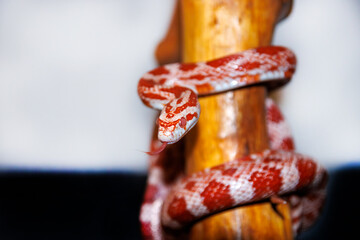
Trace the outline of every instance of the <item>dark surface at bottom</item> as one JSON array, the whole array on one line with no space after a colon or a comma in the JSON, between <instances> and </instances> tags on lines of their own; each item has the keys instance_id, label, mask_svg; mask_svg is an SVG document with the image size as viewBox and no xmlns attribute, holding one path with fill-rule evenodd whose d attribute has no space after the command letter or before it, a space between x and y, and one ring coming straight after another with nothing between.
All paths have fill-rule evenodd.
<instances>
[{"instance_id":1,"label":"dark surface at bottom","mask_svg":"<svg viewBox=\"0 0 360 240\"><path fill-rule=\"evenodd\" d=\"M141 175L118 173L79 173L23 172L0 172L0 239L114 239L141 239L138 220L139 210L145 186L146 176ZM331 171L328 196L323 215L313 228L299 236L300 240L317 239L355 239L358 234L358 228L360 212L359 202L360 189L358 185L360 181L360 166L352 168Z\"/></svg>"},{"instance_id":2,"label":"dark surface at bottom","mask_svg":"<svg viewBox=\"0 0 360 240\"><path fill-rule=\"evenodd\" d=\"M299 240L336 239L360 239L359 216L360 218L360 186L359 188L360 180L360 167L358 165L352 167L344 168L333 171L330 172L330 177L328 186L327 199L324 208L323 213L313 227L301 234L298 238Z\"/></svg>"},{"instance_id":3,"label":"dark surface at bottom","mask_svg":"<svg viewBox=\"0 0 360 240\"><path fill-rule=\"evenodd\" d=\"M78 239L140 239L138 216L145 185L146 177L139 175L133 175L118 173L89 174L75 173L24 173L18 172L14 173L1 174L0 179L0 239Z\"/></svg>"}]
</instances>

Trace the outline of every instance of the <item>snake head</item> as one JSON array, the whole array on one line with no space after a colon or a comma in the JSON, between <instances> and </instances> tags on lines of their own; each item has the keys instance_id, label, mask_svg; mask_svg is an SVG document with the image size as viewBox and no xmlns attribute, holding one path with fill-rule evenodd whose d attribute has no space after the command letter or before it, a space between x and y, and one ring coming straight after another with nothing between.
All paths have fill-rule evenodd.
<instances>
[{"instance_id":1,"label":"snake head","mask_svg":"<svg viewBox=\"0 0 360 240\"><path fill-rule=\"evenodd\" d=\"M186 91L178 98L174 99L165 105L165 106L162 110L158 120L159 127L158 132L158 138L161 142L171 144L175 143L181 139L197 122L200 114L200 106L195 93L191 91Z\"/></svg>"}]
</instances>

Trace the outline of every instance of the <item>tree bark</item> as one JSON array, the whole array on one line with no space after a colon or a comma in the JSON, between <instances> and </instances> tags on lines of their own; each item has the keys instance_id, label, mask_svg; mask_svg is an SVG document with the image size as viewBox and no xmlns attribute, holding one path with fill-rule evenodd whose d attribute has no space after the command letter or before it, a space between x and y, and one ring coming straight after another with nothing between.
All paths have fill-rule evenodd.
<instances>
[{"instance_id":1,"label":"tree bark","mask_svg":"<svg viewBox=\"0 0 360 240\"><path fill-rule=\"evenodd\" d=\"M275 24L289 13L291 8L291 1L281 0L182 0L180 6L180 16L182 28L182 56L184 62L193 62L209 60L251 48L270 44ZM262 86L256 86L205 97L199 99L201 107L201 115L198 123L185 139L186 153L186 173L190 174L252 153L259 152L269 147L265 118L265 105L266 89ZM190 231L190 239L292 239L292 235L289 208L287 204L280 204L276 206L277 212L268 201L240 207L211 216L195 224Z\"/></svg>"}]
</instances>

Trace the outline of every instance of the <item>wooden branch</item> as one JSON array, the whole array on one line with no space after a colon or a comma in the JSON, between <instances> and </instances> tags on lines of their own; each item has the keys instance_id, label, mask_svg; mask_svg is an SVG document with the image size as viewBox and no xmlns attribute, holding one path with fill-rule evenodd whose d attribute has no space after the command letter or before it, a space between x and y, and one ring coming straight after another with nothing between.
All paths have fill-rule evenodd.
<instances>
[{"instance_id":1,"label":"wooden branch","mask_svg":"<svg viewBox=\"0 0 360 240\"><path fill-rule=\"evenodd\" d=\"M180 52L180 46L181 48L180 39L180 24L179 7L179 3L177 0L171 21L167 32L165 36L157 46L155 52L155 56L159 65L163 65L168 63L179 62L181 61Z\"/></svg>"},{"instance_id":2,"label":"wooden branch","mask_svg":"<svg viewBox=\"0 0 360 240\"><path fill-rule=\"evenodd\" d=\"M180 5L182 25L182 54L184 62L194 62L208 60L251 48L270 44L274 27L277 21L287 15L291 7L291 1L271 0L182 0ZM201 116L197 126L186 136L186 172L190 174L234 159L252 153L261 151L269 147L265 119L265 109L264 102L266 95L265 87L258 86L206 97L200 99L201 109ZM278 205L277 209L280 214L276 213L269 202L241 207L211 216L195 224L190 231L190 239L244 239L292 239L290 218L288 205Z\"/></svg>"}]
</instances>

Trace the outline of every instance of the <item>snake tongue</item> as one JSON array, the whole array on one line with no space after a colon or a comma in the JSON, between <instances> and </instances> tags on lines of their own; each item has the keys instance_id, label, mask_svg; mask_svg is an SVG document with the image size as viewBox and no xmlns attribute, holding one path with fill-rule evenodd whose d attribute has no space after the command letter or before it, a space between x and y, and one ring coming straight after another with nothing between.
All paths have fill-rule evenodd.
<instances>
[{"instance_id":1,"label":"snake tongue","mask_svg":"<svg viewBox=\"0 0 360 240\"><path fill-rule=\"evenodd\" d=\"M149 155L155 155L159 154L166 148L167 144L166 142L163 142L161 146L157 149L152 150L148 152L145 152Z\"/></svg>"}]
</instances>

